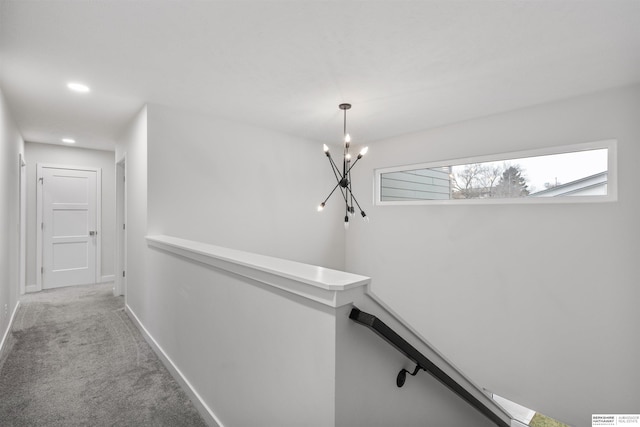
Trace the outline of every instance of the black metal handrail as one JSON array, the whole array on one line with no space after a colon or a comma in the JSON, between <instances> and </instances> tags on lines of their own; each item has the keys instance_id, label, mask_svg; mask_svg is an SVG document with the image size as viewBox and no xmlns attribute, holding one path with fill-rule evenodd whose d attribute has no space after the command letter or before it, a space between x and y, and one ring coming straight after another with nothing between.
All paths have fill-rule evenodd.
<instances>
[{"instance_id":1,"label":"black metal handrail","mask_svg":"<svg viewBox=\"0 0 640 427\"><path fill-rule=\"evenodd\" d=\"M350 313L349 318L359 323L365 325L381 337L414 362L417 366L413 373L404 369L399 372L396 384L399 388L403 386L407 372L411 375L416 375L420 369L425 370L493 422L500 427L508 427L510 426L487 406L446 373L409 343L383 322L373 315L359 310L358 308L353 308Z\"/></svg>"}]
</instances>

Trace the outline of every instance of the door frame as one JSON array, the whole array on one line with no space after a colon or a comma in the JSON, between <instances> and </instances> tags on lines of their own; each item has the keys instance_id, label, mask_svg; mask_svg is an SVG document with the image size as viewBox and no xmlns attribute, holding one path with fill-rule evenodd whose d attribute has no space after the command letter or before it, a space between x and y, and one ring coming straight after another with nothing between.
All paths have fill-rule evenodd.
<instances>
[{"instance_id":1,"label":"door frame","mask_svg":"<svg viewBox=\"0 0 640 427\"><path fill-rule=\"evenodd\" d=\"M127 192L126 180L127 172L126 153L121 159L116 162L116 242L114 287L113 290L114 296L126 296L127 280L126 276L127 264Z\"/></svg>"},{"instance_id":2,"label":"door frame","mask_svg":"<svg viewBox=\"0 0 640 427\"><path fill-rule=\"evenodd\" d=\"M36 240L37 244L36 253L36 287L35 291L41 291L43 288L43 255L44 247L42 226L44 214L43 192L42 187L43 169L60 169L84 171L96 172L96 229L97 233L96 240L96 265L94 283L99 283L101 276L101 265L102 229L101 212L102 190L102 172L101 168L84 167L44 163L37 163L36 184L36 210L37 214L36 225Z\"/></svg>"},{"instance_id":3,"label":"door frame","mask_svg":"<svg viewBox=\"0 0 640 427\"><path fill-rule=\"evenodd\" d=\"M27 180L26 169L26 164L23 153L19 153L18 159L19 173L19 188L18 219L19 223L18 228L19 254L18 269L19 291L19 295L25 294L26 288L26 184Z\"/></svg>"}]
</instances>

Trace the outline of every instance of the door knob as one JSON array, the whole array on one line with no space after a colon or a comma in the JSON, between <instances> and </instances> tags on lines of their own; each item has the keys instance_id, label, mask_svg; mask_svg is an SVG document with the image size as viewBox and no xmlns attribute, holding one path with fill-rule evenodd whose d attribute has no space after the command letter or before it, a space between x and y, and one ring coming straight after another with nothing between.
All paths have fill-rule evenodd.
<instances>
[{"instance_id":1,"label":"door knob","mask_svg":"<svg viewBox=\"0 0 640 427\"><path fill-rule=\"evenodd\" d=\"M91 236L95 236L97 235L97 231L89 231L89 235Z\"/></svg>"}]
</instances>

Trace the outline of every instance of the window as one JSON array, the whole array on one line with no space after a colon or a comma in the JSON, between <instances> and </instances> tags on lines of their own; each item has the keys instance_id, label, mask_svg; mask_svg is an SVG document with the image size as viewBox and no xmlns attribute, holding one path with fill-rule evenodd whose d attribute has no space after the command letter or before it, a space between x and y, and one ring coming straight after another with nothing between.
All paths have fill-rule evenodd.
<instances>
[{"instance_id":1,"label":"window","mask_svg":"<svg viewBox=\"0 0 640 427\"><path fill-rule=\"evenodd\" d=\"M449 161L380 169L376 170L376 204L493 203L542 203L612 201L616 200L615 153L616 141L611 140L591 143L506 154L453 160Z\"/></svg>"}]
</instances>

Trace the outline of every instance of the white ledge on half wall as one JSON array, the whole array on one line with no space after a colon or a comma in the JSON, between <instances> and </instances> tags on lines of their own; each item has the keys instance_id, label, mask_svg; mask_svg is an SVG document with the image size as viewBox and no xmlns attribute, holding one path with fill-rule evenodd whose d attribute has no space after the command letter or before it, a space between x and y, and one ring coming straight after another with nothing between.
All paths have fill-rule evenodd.
<instances>
[{"instance_id":1,"label":"white ledge on half wall","mask_svg":"<svg viewBox=\"0 0 640 427\"><path fill-rule=\"evenodd\" d=\"M363 295L370 282L370 278L350 273L278 258L222 247L200 242L163 235L145 236L149 246L218 268L323 304L335 308L354 302L354 295Z\"/></svg>"}]
</instances>

